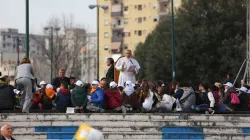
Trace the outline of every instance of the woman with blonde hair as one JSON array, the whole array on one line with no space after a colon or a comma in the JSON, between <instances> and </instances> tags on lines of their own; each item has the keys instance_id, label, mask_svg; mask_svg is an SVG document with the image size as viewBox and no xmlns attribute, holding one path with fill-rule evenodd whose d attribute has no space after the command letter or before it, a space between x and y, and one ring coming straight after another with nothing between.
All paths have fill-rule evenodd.
<instances>
[{"instance_id":1,"label":"woman with blonde hair","mask_svg":"<svg viewBox=\"0 0 250 140\"><path fill-rule=\"evenodd\" d=\"M35 80L33 71L31 63L32 62L28 59L30 58L23 58L20 65L17 68L16 83L18 87L20 87L23 92L22 97L21 95L21 100L22 112L25 113L29 113L29 110L31 106L31 102L33 95L32 88L33 90L33 84L32 84L34 80Z\"/></svg>"}]
</instances>

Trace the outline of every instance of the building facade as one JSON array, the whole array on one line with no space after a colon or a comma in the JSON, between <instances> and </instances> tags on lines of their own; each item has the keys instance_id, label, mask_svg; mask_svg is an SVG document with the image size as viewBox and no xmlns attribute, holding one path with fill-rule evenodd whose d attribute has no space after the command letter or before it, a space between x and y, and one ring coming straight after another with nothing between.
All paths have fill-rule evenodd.
<instances>
[{"instance_id":1,"label":"building facade","mask_svg":"<svg viewBox=\"0 0 250 140\"><path fill-rule=\"evenodd\" d=\"M16 67L18 66L18 60L21 61L21 59L25 57L26 46L26 42L25 41L26 37L25 34L20 33L19 34L18 29L6 28L2 28L4 29L0 29L0 71L1 71L3 75L7 75L10 77L11 83L12 85L13 83L16 71ZM31 60L36 57L42 55L42 45L40 45L31 37L35 37L37 39L43 39L45 42L46 37L45 36L35 35L29 35L31 36L30 41L30 56ZM18 56L19 53L19 58Z\"/></svg>"},{"instance_id":2,"label":"building facade","mask_svg":"<svg viewBox=\"0 0 250 140\"><path fill-rule=\"evenodd\" d=\"M129 49L134 52L136 50L136 46L141 42L143 44L148 34L152 32L163 16L165 16L170 13L169 9L171 6L171 0L98 0L98 5L106 5L109 7L107 10L99 9L99 52L100 56L99 58L100 66L99 75L104 76L107 71L106 60L109 57L113 57L116 61L124 52L124 50ZM176 8L181 4L181 0L174 0L174 4Z\"/></svg>"},{"instance_id":3,"label":"building facade","mask_svg":"<svg viewBox=\"0 0 250 140\"><path fill-rule=\"evenodd\" d=\"M86 46L83 47L81 52L82 62L82 68L81 66L82 72L82 80L89 83L95 79L97 78L97 67L96 63L97 53L97 37L96 33L87 33L86 40Z\"/></svg>"}]
</instances>

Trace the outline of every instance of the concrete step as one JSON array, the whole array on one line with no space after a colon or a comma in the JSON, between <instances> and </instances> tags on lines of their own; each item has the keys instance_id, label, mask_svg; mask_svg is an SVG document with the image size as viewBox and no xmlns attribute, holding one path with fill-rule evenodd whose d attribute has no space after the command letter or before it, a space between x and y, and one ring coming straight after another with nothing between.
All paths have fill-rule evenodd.
<instances>
[{"instance_id":1,"label":"concrete step","mask_svg":"<svg viewBox=\"0 0 250 140\"><path fill-rule=\"evenodd\" d=\"M127 127L134 126L145 127L149 126L154 127L173 126L200 126L204 127L208 126L221 127L248 127L250 126L250 122L230 121L231 122L223 121L216 122L208 121L192 121L186 120L182 121L178 120L170 121L159 122L141 121L133 121L135 120L127 121L66 121L68 120L61 121L53 120L47 121L33 120L35 121L21 122L16 121L14 122L10 122L7 120L0 122L3 123L8 123L13 125L14 126L27 126L31 127L42 126L78 126L82 124L83 123L85 123L91 126L96 127Z\"/></svg>"},{"instance_id":2,"label":"concrete step","mask_svg":"<svg viewBox=\"0 0 250 140\"><path fill-rule=\"evenodd\" d=\"M225 114L226 115L216 114L212 115L198 114L128 114L124 115L120 114L28 114L30 115L24 114L0 114L0 122L3 121L8 120L9 122L14 121L12 122L19 121L17 122L30 121L38 120L41 121L48 121L52 120L65 121L63 120L72 121L81 121L79 120L86 121L131 121L129 120L138 121L173 121L179 120L200 121L212 121L216 122L221 121L233 121L246 122L250 122L250 117L244 114L243 115L229 114L231 115Z\"/></svg>"},{"instance_id":3,"label":"concrete step","mask_svg":"<svg viewBox=\"0 0 250 140\"><path fill-rule=\"evenodd\" d=\"M15 127L13 133L16 134L30 133L39 132L48 132L46 133L53 132L76 132L78 128L78 126L71 126L59 127L55 126L51 127L50 126L42 127L27 127L23 126L25 127ZM129 127L93 127L103 132L154 132L158 133L162 132L162 129L159 127L144 127L133 126ZM218 134L228 132L226 133L235 134L241 134L244 130L245 135L246 133L250 133L249 130L250 130L249 128L233 127L201 127L204 129L202 130L204 134L209 133L213 133ZM170 126L166 126L169 128L171 128L172 127ZM172 128L175 128L174 125ZM194 127L192 128L196 128L198 127Z\"/></svg>"},{"instance_id":4,"label":"concrete step","mask_svg":"<svg viewBox=\"0 0 250 140\"><path fill-rule=\"evenodd\" d=\"M216 140L242 140L249 140L250 138L250 134L227 134L229 133L220 134L208 133L210 134L196 133L161 133L144 133L136 132L132 133L124 132L121 132L117 133L104 133L104 139L116 140L127 139L197 139ZM52 133L48 134L40 133L26 133L28 134L23 133L25 134L15 135L14 136L15 138L19 140L34 139L72 139L74 135L74 133Z\"/></svg>"}]
</instances>

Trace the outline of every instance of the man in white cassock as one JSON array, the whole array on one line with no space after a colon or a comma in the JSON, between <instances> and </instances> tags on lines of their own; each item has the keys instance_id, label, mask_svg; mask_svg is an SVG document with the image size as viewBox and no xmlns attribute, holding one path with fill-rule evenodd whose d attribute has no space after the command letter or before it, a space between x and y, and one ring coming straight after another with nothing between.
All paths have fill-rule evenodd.
<instances>
[{"instance_id":1,"label":"man in white cassock","mask_svg":"<svg viewBox=\"0 0 250 140\"><path fill-rule=\"evenodd\" d=\"M118 86L120 86L124 87L124 83L127 81L131 81L133 85L134 84L136 83L135 75L139 72L140 67L138 63L135 59L132 58L132 51L130 50L126 50L125 57L120 58L116 64L115 68L120 71L119 79L118 84Z\"/></svg>"}]
</instances>

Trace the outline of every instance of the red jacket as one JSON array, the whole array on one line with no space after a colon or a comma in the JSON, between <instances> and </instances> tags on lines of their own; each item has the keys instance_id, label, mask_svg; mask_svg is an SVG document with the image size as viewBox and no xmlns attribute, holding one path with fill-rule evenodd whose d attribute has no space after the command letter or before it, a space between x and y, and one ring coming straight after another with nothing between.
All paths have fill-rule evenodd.
<instances>
[{"instance_id":1,"label":"red jacket","mask_svg":"<svg viewBox=\"0 0 250 140\"><path fill-rule=\"evenodd\" d=\"M110 91L112 90L108 89L105 91L105 100L106 106L108 110L112 110L118 107L121 107L122 105L122 98L118 90Z\"/></svg>"}]
</instances>

